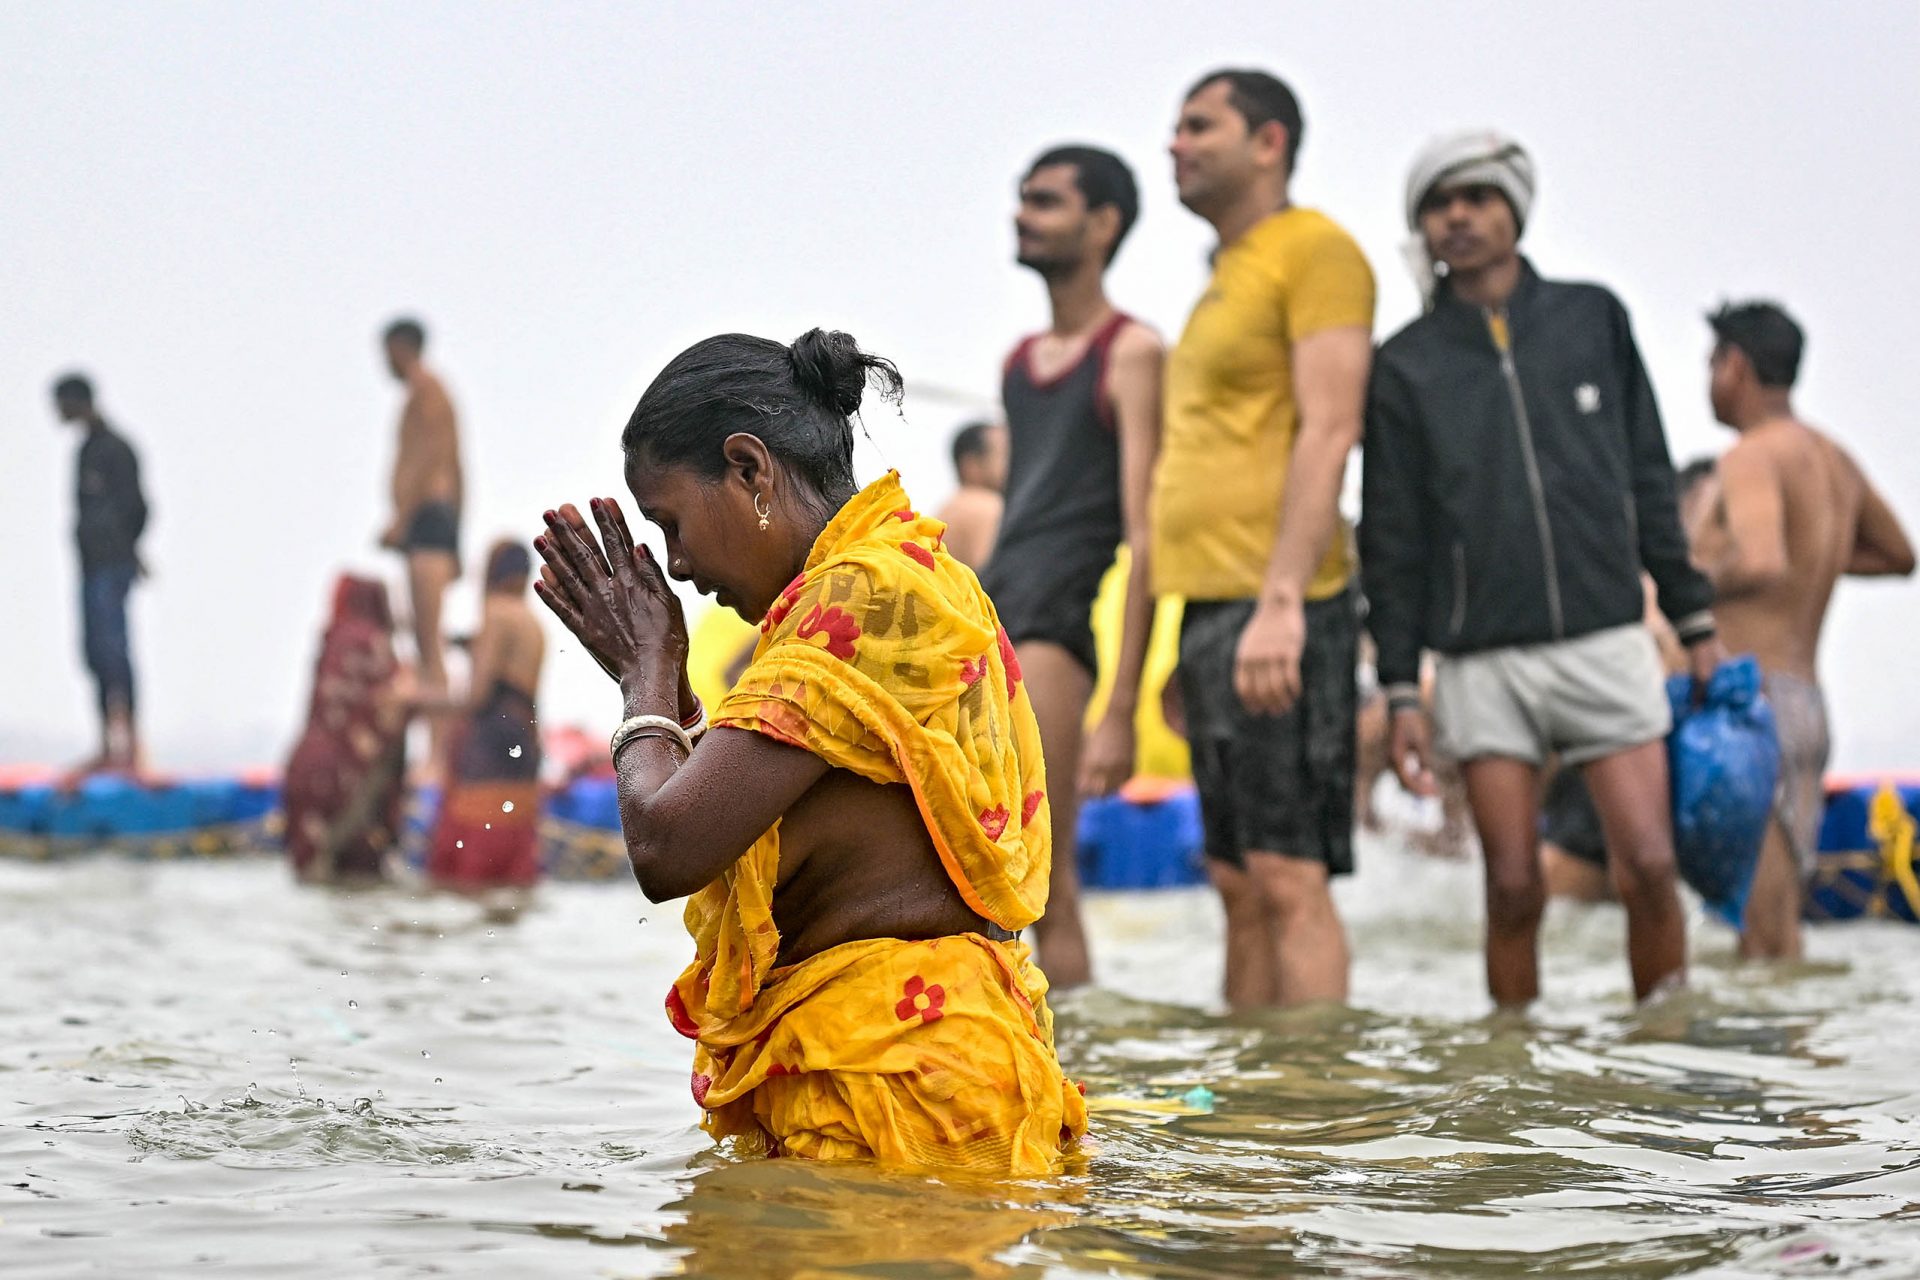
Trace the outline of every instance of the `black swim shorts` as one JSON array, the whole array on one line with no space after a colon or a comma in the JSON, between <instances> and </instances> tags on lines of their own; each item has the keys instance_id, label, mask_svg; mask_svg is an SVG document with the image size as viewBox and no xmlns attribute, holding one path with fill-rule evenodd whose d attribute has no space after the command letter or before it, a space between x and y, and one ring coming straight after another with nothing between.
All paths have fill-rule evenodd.
<instances>
[{"instance_id":1,"label":"black swim shorts","mask_svg":"<svg viewBox=\"0 0 1920 1280\"><path fill-rule=\"evenodd\" d=\"M449 553L457 559L459 555L458 509L451 503L442 501L428 501L416 508L408 524L401 549L409 553L419 551L439 551Z\"/></svg>"},{"instance_id":2,"label":"black swim shorts","mask_svg":"<svg viewBox=\"0 0 1920 1280\"><path fill-rule=\"evenodd\" d=\"M1557 846L1573 857L1594 865L1604 865L1607 859L1604 838L1598 814L1580 769L1562 764L1555 773L1546 790L1541 809L1541 839Z\"/></svg>"},{"instance_id":3,"label":"black swim shorts","mask_svg":"<svg viewBox=\"0 0 1920 1280\"><path fill-rule=\"evenodd\" d=\"M1276 717L1248 713L1235 692L1233 674L1239 640L1256 607L1253 600L1187 603L1182 624L1179 671L1195 780L1200 798L1207 856L1243 868L1247 851L1262 851L1321 862L1334 876L1352 872L1358 639L1358 598L1351 588L1330 599L1306 604L1301 697L1287 713Z\"/></svg>"}]
</instances>

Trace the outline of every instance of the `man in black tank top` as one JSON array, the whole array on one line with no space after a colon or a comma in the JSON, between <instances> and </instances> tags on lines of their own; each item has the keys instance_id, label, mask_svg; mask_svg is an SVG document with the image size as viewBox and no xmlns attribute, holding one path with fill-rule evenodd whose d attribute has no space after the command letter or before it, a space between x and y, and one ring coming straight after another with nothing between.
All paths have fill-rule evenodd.
<instances>
[{"instance_id":1,"label":"man in black tank top","mask_svg":"<svg viewBox=\"0 0 1920 1280\"><path fill-rule=\"evenodd\" d=\"M1153 608L1147 577L1146 510L1158 437L1161 340L1151 329L1115 310L1105 295L1103 276L1138 213L1137 187L1125 163L1104 150L1076 145L1050 150L1033 163L1019 186L1018 262L1040 274L1049 291L1051 327L1019 342L1005 365L1003 397L1011 445L1004 517L983 581L1014 644L1039 724L1047 767L1053 842L1052 884L1048 912L1034 925L1040 963L1056 988L1086 983L1092 975L1079 911L1075 837L1078 792L1111 793L1132 774L1135 751L1134 718ZM1082 747L1082 728L1098 669L1090 615L1099 584L1123 541L1131 550L1119 659L1107 713Z\"/></svg>"}]
</instances>

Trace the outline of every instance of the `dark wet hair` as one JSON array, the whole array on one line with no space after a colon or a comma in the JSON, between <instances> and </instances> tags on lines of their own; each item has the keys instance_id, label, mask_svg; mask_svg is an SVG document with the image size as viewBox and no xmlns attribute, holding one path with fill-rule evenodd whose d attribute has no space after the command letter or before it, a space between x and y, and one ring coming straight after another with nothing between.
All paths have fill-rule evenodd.
<instances>
[{"instance_id":1,"label":"dark wet hair","mask_svg":"<svg viewBox=\"0 0 1920 1280\"><path fill-rule=\"evenodd\" d=\"M814 328L788 344L740 333L718 335L694 344L670 361L644 392L622 435L626 453L654 465L687 467L708 480L722 475L727 464L721 447L729 435L742 432L758 437L778 461L825 498L838 502L854 495L852 418L859 410L868 381L875 381L884 397L898 404L904 390L901 376L891 361L862 351L850 334Z\"/></svg>"},{"instance_id":2,"label":"dark wet hair","mask_svg":"<svg viewBox=\"0 0 1920 1280\"><path fill-rule=\"evenodd\" d=\"M399 341L409 346L416 352L423 352L426 344L426 332L423 325L416 319L409 317L402 317L394 320L386 327L382 339L387 342Z\"/></svg>"},{"instance_id":3,"label":"dark wet hair","mask_svg":"<svg viewBox=\"0 0 1920 1280\"><path fill-rule=\"evenodd\" d=\"M1280 124L1287 132L1287 166L1290 173L1294 168L1303 138L1304 120L1298 100L1288 85L1271 74L1260 70L1223 68L1209 73L1198 80L1185 96L1189 100L1213 84L1221 81L1228 85L1230 105L1244 118L1250 134L1270 122Z\"/></svg>"},{"instance_id":4,"label":"dark wet hair","mask_svg":"<svg viewBox=\"0 0 1920 1280\"><path fill-rule=\"evenodd\" d=\"M1052 148L1035 160L1026 172L1027 179L1043 167L1069 165L1074 168L1076 185L1090 211L1104 207L1113 207L1120 217L1118 231L1105 259L1111 263L1138 217L1139 199L1136 181L1130 169L1117 155L1100 148L1077 144Z\"/></svg>"},{"instance_id":5,"label":"dark wet hair","mask_svg":"<svg viewBox=\"0 0 1920 1280\"><path fill-rule=\"evenodd\" d=\"M490 590L502 584L526 578L531 575L531 556L526 544L508 539L496 543L490 551L485 572L485 586Z\"/></svg>"},{"instance_id":6,"label":"dark wet hair","mask_svg":"<svg viewBox=\"0 0 1920 1280\"><path fill-rule=\"evenodd\" d=\"M84 375L77 373L68 373L57 379L53 385L52 393L56 402L64 404L74 404L90 409L94 401L94 391L90 380Z\"/></svg>"},{"instance_id":7,"label":"dark wet hair","mask_svg":"<svg viewBox=\"0 0 1920 1280\"><path fill-rule=\"evenodd\" d=\"M1707 318L1719 342L1740 350L1750 361L1761 385L1774 388L1791 388L1795 383L1804 349L1804 333L1800 326L1777 304L1763 300L1738 304L1724 303Z\"/></svg>"},{"instance_id":8,"label":"dark wet hair","mask_svg":"<svg viewBox=\"0 0 1920 1280\"><path fill-rule=\"evenodd\" d=\"M1717 468L1717 460L1709 455L1693 459L1676 470L1676 496L1683 499L1698 485L1713 475Z\"/></svg>"},{"instance_id":9,"label":"dark wet hair","mask_svg":"<svg viewBox=\"0 0 1920 1280\"><path fill-rule=\"evenodd\" d=\"M985 419L965 424L955 434L951 443L951 455L955 471L959 472L966 461L984 456L988 451L988 436L995 424Z\"/></svg>"}]
</instances>

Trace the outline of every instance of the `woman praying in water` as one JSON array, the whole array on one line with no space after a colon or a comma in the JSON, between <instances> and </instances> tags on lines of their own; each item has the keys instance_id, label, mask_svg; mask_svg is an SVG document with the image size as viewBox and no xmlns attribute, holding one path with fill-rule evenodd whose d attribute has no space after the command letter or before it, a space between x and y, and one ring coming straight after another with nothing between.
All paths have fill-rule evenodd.
<instances>
[{"instance_id":1,"label":"woman praying in water","mask_svg":"<svg viewBox=\"0 0 1920 1280\"><path fill-rule=\"evenodd\" d=\"M710 1132L777 1155L1045 1173L1085 1129L1085 1102L1058 1066L1042 976L1015 935L1044 911L1051 857L1038 731L1011 647L974 575L943 549L941 523L916 513L894 472L861 490L853 479L851 422L870 377L897 400L899 373L844 334L814 330L789 345L739 334L708 338L675 357L643 395L622 436L628 490L665 538L666 570L762 628L750 664L720 706L703 710L686 681L687 634L679 605L651 551L636 545L616 501L592 501L598 540L573 506L547 513L536 593L620 683L627 717L613 739L625 843L640 887L655 902L685 896L696 956L665 998L671 1025L696 1042L692 1087Z\"/></svg>"}]
</instances>

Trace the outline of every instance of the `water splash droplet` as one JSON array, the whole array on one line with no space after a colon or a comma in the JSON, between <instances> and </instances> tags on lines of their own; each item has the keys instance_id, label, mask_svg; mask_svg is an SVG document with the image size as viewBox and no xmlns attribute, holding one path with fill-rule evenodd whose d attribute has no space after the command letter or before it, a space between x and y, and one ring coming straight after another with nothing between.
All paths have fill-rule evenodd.
<instances>
[{"instance_id":1,"label":"water splash droplet","mask_svg":"<svg viewBox=\"0 0 1920 1280\"><path fill-rule=\"evenodd\" d=\"M479 982L486 983L491 983L491 978L487 975L482 975Z\"/></svg>"},{"instance_id":2,"label":"water splash droplet","mask_svg":"<svg viewBox=\"0 0 1920 1280\"><path fill-rule=\"evenodd\" d=\"M431 1057L430 1051L423 1049L420 1056L424 1059L427 1059Z\"/></svg>"},{"instance_id":3,"label":"water splash droplet","mask_svg":"<svg viewBox=\"0 0 1920 1280\"><path fill-rule=\"evenodd\" d=\"M491 823L484 824L484 829L490 831L491 829Z\"/></svg>"},{"instance_id":4,"label":"water splash droplet","mask_svg":"<svg viewBox=\"0 0 1920 1280\"><path fill-rule=\"evenodd\" d=\"M522 754L522 747L516 744L510 748L508 753L510 757L516 759L521 758Z\"/></svg>"},{"instance_id":5,"label":"water splash droplet","mask_svg":"<svg viewBox=\"0 0 1920 1280\"><path fill-rule=\"evenodd\" d=\"M510 800L502 802L502 813L512 813L515 807L514 802Z\"/></svg>"},{"instance_id":6,"label":"water splash droplet","mask_svg":"<svg viewBox=\"0 0 1920 1280\"><path fill-rule=\"evenodd\" d=\"M347 1002L347 1008L351 1010L355 1010L359 1008L358 1001L350 998Z\"/></svg>"},{"instance_id":7,"label":"water splash droplet","mask_svg":"<svg viewBox=\"0 0 1920 1280\"><path fill-rule=\"evenodd\" d=\"M443 1083L443 1077L435 1076L433 1082L435 1085L439 1085Z\"/></svg>"},{"instance_id":8,"label":"water splash droplet","mask_svg":"<svg viewBox=\"0 0 1920 1280\"><path fill-rule=\"evenodd\" d=\"M345 970L341 970L339 976L344 978L349 976L349 972Z\"/></svg>"},{"instance_id":9,"label":"water splash droplet","mask_svg":"<svg viewBox=\"0 0 1920 1280\"><path fill-rule=\"evenodd\" d=\"M456 849L464 849L464 840L456 840Z\"/></svg>"},{"instance_id":10,"label":"water splash droplet","mask_svg":"<svg viewBox=\"0 0 1920 1280\"><path fill-rule=\"evenodd\" d=\"M648 917L640 917L637 924L645 926L648 922Z\"/></svg>"},{"instance_id":11,"label":"water splash droplet","mask_svg":"<svg viewBox=\"0 0 1920 1280\"><path fill-rule=\"evenodd\" d=\"M495 930L489 928L486 932L486 936L491 937L495 936Z\"/></svg>"}]
</instances>

